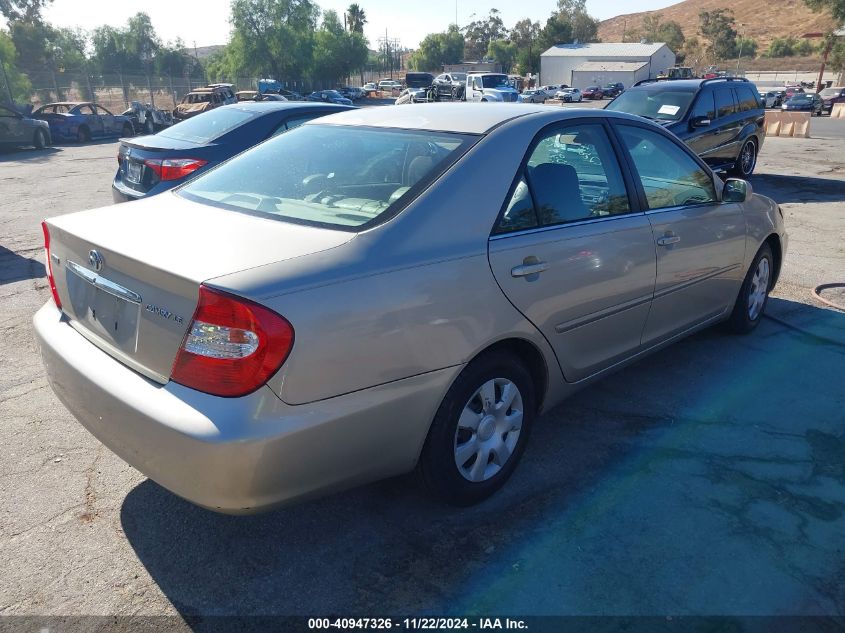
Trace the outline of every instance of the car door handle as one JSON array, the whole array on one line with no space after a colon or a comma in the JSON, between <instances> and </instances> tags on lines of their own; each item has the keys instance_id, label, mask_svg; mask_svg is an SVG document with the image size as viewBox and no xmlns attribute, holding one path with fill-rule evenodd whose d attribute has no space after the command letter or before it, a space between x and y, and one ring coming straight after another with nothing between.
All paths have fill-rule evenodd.
<instances>
[{"instance_id":1,"label":"car door handle","mask_svg":"<svg viewBox=\"0 0 845 633\"><path fill-rule=\"evenodd\" d=\"M662 237L657 240L657 244L663 246L674 244L680 242L681 238L676 235L667 235Z\"/></svg>"},{"instance_id":2,"label":"car door handle","mask_svg":"<svg viewBox=\"0 0 845 633\"><path fill-rule=\"evenodd\" d=\"M511 271L511 275L516 278L520 277L524 277L540 273L548 269L549 265L545 262L539 261L538 262L525 264L514 267Z\"/></svg>"}]
</instances>

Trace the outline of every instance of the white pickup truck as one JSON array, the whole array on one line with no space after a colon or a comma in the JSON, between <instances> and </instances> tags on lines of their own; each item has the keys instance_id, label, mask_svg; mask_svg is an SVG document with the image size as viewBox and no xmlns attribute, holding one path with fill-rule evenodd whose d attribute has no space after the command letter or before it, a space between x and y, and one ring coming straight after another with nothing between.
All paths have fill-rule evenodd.
<instances>
[{"instance_id":1,"label":"white pickup truck","mask_svg":"<svg viewBox=\"0 0 845 633\"><path fill-rule=\"evenodd\" d=\"M465 96L466 101L485 102L516 102L519 94L510 82L507 74L497 73L468 73L467 78Z\"/></svg>"}]
</instances>

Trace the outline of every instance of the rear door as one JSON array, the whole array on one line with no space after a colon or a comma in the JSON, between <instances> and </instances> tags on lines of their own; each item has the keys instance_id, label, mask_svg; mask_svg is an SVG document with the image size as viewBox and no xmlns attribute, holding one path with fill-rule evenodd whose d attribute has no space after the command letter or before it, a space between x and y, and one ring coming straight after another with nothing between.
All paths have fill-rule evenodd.
<instances>
[{"instance_id":1,"label":"rear door","mask_svg":"<svg viewBox=\"0 0 845 633\"><path fill-rule=\"evenodd\" d=\"M716 111L716 119L715 123L717 143L708 162L714 164L723 164L735 160L739 152L740 134L743 127L742 117L738 110L738 106L733 91L727 83L714 85L714 91Z\"/></svg>"},{"instance_id":2,"label":"rear door","mask_svg":"<svg viewBox=\"0 0 845 633\"><path fill-rule=\"evenodd\" d=\"M516 180L489 243L489 259L494 276L511 303L542 332L554 349L567 381L579 381L637 352L653 293L655 277L655 252L651 225L629 196L617 153L604 124L595 121L577 124L562 122L540 131Z\"/></svg>"},{"instance_id":3,"label":"rear door","mask_svg":"<svg viewBox=\"0 0 845 633\"><path fill-rule=\"evenodd\" d=\"M711 173L701 166L681 143L656 130L632 123L614 124L630 160L648 209L646 215L653 228L657 260L657 273L653 300L643 336L643 345L656 343L722 314L731 307L742 279L746 237L746 224L739 205L719 203Z\"/></svg>"},{"instance_id":4,"label":"rear door","mask_svg":"<svg viewBox=\"0 0 845 633\"><path fill-rule=\"evenodd\" d=\"M96 110L99 117L103 124L104 134L109 135L114 135L119 134L123 130L117 126L117 122L113 114L102 106L96 106Z\"/></svg>"}]
</instances>

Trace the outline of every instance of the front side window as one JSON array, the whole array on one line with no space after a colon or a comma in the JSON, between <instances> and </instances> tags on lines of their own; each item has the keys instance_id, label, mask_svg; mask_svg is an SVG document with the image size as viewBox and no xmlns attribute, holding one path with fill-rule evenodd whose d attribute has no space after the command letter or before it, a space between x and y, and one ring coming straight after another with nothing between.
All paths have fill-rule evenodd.
<instances>
[{"instance_id":1,"label":"front side window","mask_svg":"<svg viewBox=\"0 0 845 633\"><path fill-rule=\"evenodd\" d=\"M557 126L543 133L529 157L516 187L507 204L495 233L505 233L537 226L549 226L627 213L630 209L626 188L615 156L604 128L597 124Z\"/></svg>"},{"instance_id":2,"label":"front side window","mask_svg":"<svg viewBox=\"0 0 845 633\"><path fill-rule=\"evenodd\" d=\"M703 204L717 201L713 179L688 152L668 138L657 132L643 128L626 125L617 125L623 142L634 164L646 196L649 210Z\"/></svg>"},{"instance_id":3,"label":"front side window","mask_svg":"<svg viewBox=\"0 0 845 633\"><path fill-rule=\"evenodd\" d=\"M422 187L435 179L473 144L476 137L468 135L311 124L298 127L257 146L187 184L179 190L181 196L225 209L259 214L270 218L304 224L349 230L375 225L392 215L418 194Z\"/></svg>"},{"instance_id":4,"label":"front side window","mask_svg":"<svg viewBox=\"0 0 845 633\"><path fill-rule=\"evenodd\" d=\"M88 115L94 115L95 113L93 109L90 105L84 104L77 107L73 113L75 114Z\"/></svg>"}]
</instances>

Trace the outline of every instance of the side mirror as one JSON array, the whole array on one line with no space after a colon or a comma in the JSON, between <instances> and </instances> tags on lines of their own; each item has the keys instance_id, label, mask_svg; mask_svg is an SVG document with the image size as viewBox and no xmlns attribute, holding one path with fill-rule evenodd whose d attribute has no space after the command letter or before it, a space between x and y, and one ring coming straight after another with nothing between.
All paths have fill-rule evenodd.
<instances>
[{"instance_id":1,"label":"side mirror","mask_svg":"<svg viewBox=\"0 0 845 633\"><path fill-rule=\"evenodd\" d=\"M730 178L725 181L722 198L723 202L734 203L741 203L750 200L753 195L753 188L749 182L741 179L734 178Z\"/></svg>"},{"instance_id":2,"label":"side mirror","mask_svg":"<svg viewBox=\"0 0 845 633\"><path fill-rule=\"evenodd\" d=\"M690 126L693 128L697 128L706 127L711 124L711 120L703 116L693 117L690 121Z\"/></svg>"}]
</instances>

